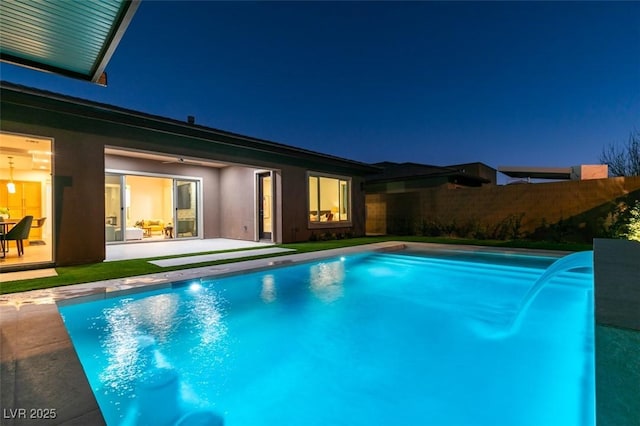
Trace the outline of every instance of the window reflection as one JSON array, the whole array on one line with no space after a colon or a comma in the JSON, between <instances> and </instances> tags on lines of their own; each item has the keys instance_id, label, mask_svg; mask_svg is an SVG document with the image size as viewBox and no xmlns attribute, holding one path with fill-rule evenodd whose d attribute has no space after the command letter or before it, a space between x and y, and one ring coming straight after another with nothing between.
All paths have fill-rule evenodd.
<instances>
[{"instance_id":1,"label":"window reflection","mask_svg":"<svg viewBox=\"0 0 640 426\"><path fill-rule=\"evenodd\" d=\"M266 303L270 303L276 300L275 277L270 274L262 276L262 280L261 299Z\"/></svg>"},{"instance_id":2,"label":"window reflection","mask_svg":"<svg viewBox=\"0 0 640 426\"><path fill-rule=\"evenodd\" d=\"M342 297L344 292L343 284L345 279L345 271L344 262L338 261L333 262L321 263L310 268L310 287L314 295L324 302L332 302Z\"/></svg>"}]
</instances>

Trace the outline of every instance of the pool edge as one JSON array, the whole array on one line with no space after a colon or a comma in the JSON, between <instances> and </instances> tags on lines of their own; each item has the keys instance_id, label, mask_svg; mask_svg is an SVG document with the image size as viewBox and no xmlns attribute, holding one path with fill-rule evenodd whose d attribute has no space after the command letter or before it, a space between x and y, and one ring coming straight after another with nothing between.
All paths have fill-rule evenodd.
<instances>
[{"instance_id":1,"label":"pool edge","mask_svg":"<svg viewBox=\"0 0 640 426\"><path fill-rule=\"evenodd\" d=\"M119 280L111 280L50 289L3 295L0 299L0 328L2 340L2 391L0 405L7 408L57 408L59 417L39 424L70 424L86 418L92 424L105 424L76 353L58 310L58 305L108 297L120 291L134 292L160 288L173 282L202 276L211 276L212 270L216 275L223 276L249 270L253 271L275 267L287 257L296 256L296 263L373 250L393 251L406 247L413 247L467 251L485 251L560 256L569 252L552 252L540 250L488 248L487 247L397 242L389 242L318 252L280 256L277 262L270 258L224 265L150 275ZM43 389L32 389L32 393L23 395L16 391L16 383L22 382L19 364L27 365L28 357L40 351L40 362L50 366L49 373L39 374ZM57 393L61 400L47 399L50 392L45 387L66 390ZM71 386L67 384L66 377L79 378L79 383ZM74 408L65 414L61 412L71 400ZM7 425L21 424L18 419L4 419ZM599 410L597 414L598 425L601 426L601 416L605 414ZM599 366L596 358L596 368L606 372L607 366ZM596 354L601 350L596 339ZM24 380L28 382L32 379L26 374ZM46 320L39 312L46 311ZM35 322L30 321L33 313ZM42 407L33 406L42 403Z\"/></svg>"}]
</instances>

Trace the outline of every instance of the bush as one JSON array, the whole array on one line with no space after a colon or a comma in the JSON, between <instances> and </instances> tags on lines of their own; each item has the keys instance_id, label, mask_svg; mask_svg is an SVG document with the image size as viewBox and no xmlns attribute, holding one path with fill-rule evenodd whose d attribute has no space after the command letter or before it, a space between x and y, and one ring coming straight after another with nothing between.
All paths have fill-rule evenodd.
<instances>
[{"instance_id":1,"label":"bush","mask_svg":"<svg viewBox=\"0 0 640 426\"><path fill-rule=\"evenodd\" d=\"M636 200L629 203L622 203L618 205L613 215L613 222L609 229L611 237L616 238L640 241L640 200Z\"/></svg>"}]
</instances>

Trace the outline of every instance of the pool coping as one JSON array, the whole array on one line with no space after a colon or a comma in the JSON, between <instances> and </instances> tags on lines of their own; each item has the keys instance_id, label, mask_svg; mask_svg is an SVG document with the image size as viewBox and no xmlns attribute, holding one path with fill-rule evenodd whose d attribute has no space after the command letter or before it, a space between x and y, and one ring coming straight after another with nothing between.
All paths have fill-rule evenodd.
<instances>
[{"instance_id":1,"label":"pool coping","mask_svg":"<svg viewBox=\"0 0 640 426\"><path fill-rule=\"evenodd\" d=\"M58 306L172 286L172 282L209 277L219 277L330 258L338 256L375 251L397 251L406 249L424 251L464 251L505 253L560 257L571 252L509 248L499 248L465 245L400 242L386 242L320 251L295 254L161 273L24 292L0 295L0 381L0 404L3 408L3 424L9 426L35 423L71 425L80 424L105 424L99 408L58 310ZM46 413L55 418L40 418Z\"/></svg>"}]
</instances>

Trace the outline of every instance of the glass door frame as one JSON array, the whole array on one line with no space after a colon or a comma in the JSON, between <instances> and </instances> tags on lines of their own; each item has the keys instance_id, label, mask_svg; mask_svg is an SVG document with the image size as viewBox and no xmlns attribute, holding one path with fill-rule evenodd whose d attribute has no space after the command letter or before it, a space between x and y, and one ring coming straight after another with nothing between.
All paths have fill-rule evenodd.
<instances>
[{"instance_id":1,"label":"glass door frame","mask_svg":"<svg viewBox=\"0 0 640 426\"><path fill-rule=\"evenodd\" d=\"M275 188L274 183L274 173L269 170L256 171L256 236L258 241L265 240L273 242L274 238L274 214L275 210L274 201ZM265 178L269 178L270 199L265 201L264 192ZM270 221L270 231L265 232L264 221L266 216Z\"/></svg>"},{"instance_id":2,"label":"glass door frame","mask_svg":"<svg viewBox=\"0 0 640 426\"><path fill-rule=\"evenodd\" d=\"M203 239L203 220L203 195L202 186L203 178L199 177L185 176L178 176L171 174L153 173L131 170L109 169L105 169L105 178L107 175L119 177L120 187L120 213L117 220L120 225L120 229L124 225L125 232L120 232L121 238L107 241L105 237L106 244L136 243L140 240L126 240L127 209L130 203L126 180L127 176L131 176L152 177L172 180L172 223L171 238L165 237L165 240L173 240L178 239L178 188L178 182L191 183L195 185L195 203L194 212L195 216L194 221L195 235L181 236L180 239ZM105 234L107 226L105 220Z\"/></svg>"},{"instance_id":3,"label":"glass door frame","mask_svg":"<svg viewBox=\"0 0 640 426\"><path fill-rule=\"evenodd\" d=\"M38 219L44 218L44 222L40 226L40 239L34 239L35 232L30 235L30 240L25 244L39 246L39 250L47 255L36 255L33 261L33 250L25 249L23 256L17 259L4 253L3 267L10 268L15 264L26 265L28 270L33 265L55 265L58 237L58 228L59 206L56 202L56 177L54 173L55 167L55 138L50 136L15 132L0 130L0 134L9 138L16 138L24 140L18 143L21 149L28 151L34 161L33 155L38 156L39 163L49 163L48 170L37 173L45 173L46 177L42 180L35 180L31 177L21 177L23 173L31 173L32 169L22 168L8 163L8 156L14 157L13 161L18 162L17 157L24 156L18 153L4 155L0 158L3 162L0 168L8 167L8 174L5 179L4 172L1 179L17 181L16 186L23 180L27 184L38 182L40 186L40 199L38 203L40 210L37 215L24 203L25 199L21 200L21 207L18 211L14 210L6 214L11 216L7 220L20 219L26 215L33 215L32 229L36 224ZM31 152L33 146L24 146L27 140L37 141L48 143L48 148L44 151ZM0 201L0 207L10 207L8 196L15 196L15 193L9 193L7 188L7 199ZM3 256L0 250L0 257Z\"/></svg>"},{"instance_id":4,"label":"glass door frame","mask_svg":"<svg viewBox=\"0 0 640 426\"><path fill-rule=\"evenodd\" d=\"M106 205L105 206L105 242L108 244L125 242L126 230L126 214L127 202L125 182L126 175L117 172L105 171L105 192L108 185L118 186L118 197L119 207L115 207L119 210L107 216ZM118 184L106 182L107 176L117 178ZM120 233L116 232L120 226ZM114 235L110 238L112 231Z\"/></svg>"},{"instance_id":5,"label":"glass door frame","mask_svg":"<svg viewBox=\"0 0 640 426\"><path fill-rule=\"evenodd\" d=\"M173 229L172 231L174 239L194 239L203 238L202 231L202 207L203 203L202 196L202 178L178 177L173 177L173 189L174 193L173 200ZM181 208L182 204L187 202L187 192L182 192L182 188L186 185L190 185L188 195L188 201L191 206L192 201L195 205L188 208ZM193 220L189 217L181 217L183 214L191 210L194 215ZM195 194L195 198L191 196Z\"/></svg>"}]
</instances>

